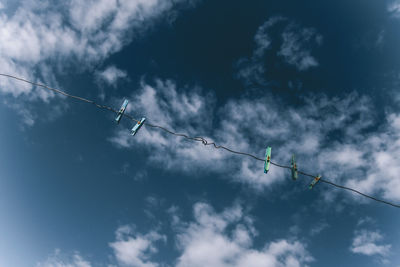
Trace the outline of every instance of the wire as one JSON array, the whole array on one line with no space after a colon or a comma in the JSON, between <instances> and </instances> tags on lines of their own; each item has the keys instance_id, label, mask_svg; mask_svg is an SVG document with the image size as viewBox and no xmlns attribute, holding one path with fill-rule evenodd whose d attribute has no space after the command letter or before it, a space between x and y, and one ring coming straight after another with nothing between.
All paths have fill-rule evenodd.
<instances>
[{"instance_id":1,"label":"wire","mask_svg":"<svg viewBox=\"0 0 400 267\"><path fill-rule=\"evenodd\" d=\"M198 141L202 142L205 146L209 145L213 145L216 149L223 149L235 154L244 155L248 156L260 161L264 161L264 160L253 155L248 153L241 152L235 151L226 147L218 145L217 146L214 142L210 143L204 138L202 137L190 137L184 134L178 133L176 133L161 126L149 124L148 123L144 125L151 127L161 129L169 133L178 136L180 136L190 140Z\"/></svg>"},{"instance_id":2,"label":"wire","mask_svg":"<svg viewBox=\"0 0 400 267\"><path fill-rule=\"evenodd\" d=\"M179 133L174 132L164 127L158 125L154 125L149 123L145 123L144 126L153 128L160 129L170 134L177 136L182 137L189 140L200 142L206 146L211 145L218 149L223 149L231 153L241 155L247 156L259 161L264 161L264 159L258 157L248 153L236 151L233 150L224 146L218 145L214 142L208 142L205 138L201 137L191 137L185 134ZM69 94L65 92L58 89L52 88L46 85L34 82L21 78L12 75L0 73L0 76L11 78L21 81L50 90L56 93L81 101L92 104L101 109L105 109L113 112L118 114L118 111L110 107L96 103L95 101L91 100L81 97ZM321 178L320 181L338 188L346 190L351 191L360 195L378 202L392 206L400 209L400 205L395 204L384 200L379 199L369 195L362 193L357 190L348 187L342 186ZM280 168L291 169L290 166L281 165L277 163L271 161L270 163L275 166ZM139 121L132 116L126 113L122 115L138 123ZM313 178L317 176L310 174L300 171L298 171L299 174Z\"/></svg>"},{"instance_id":3,"label":"wire","mask_svg":"<svg viewBox=\"0 0 400 267\"><path fill-rule=\"evenodd\" d=\"M81 97L72 95L60 90L38 83L32 82L28 80L11 75L5 74L0 73L1 76L12 78L14 79L28 83L32 85L38 86L44 88L45 88L59 94L82 101L88 103L93 104L97 107L103 109L109 110L115 113L117 113L119 112L110 107L103 105L98 104L94 101ZM131 116L126 116L129 117Z\"/></svg>"},{"instance_id":4,"label":"wire","mask_svg":"<svg viewBox=\"0 0 400 267\"><path fill-rule=\"evenodd\" d=\"M363 196L371 199L385 204L390 205L394 207L400 208L400 205L395 204L384 200L378 199L374 197L368 195L360 192L354 189L347 187L339 185L336 184L326 180L322 179L320 179L320 181L331 185L335 187L347 190L354 192Z\"/></svg>"}]
</instances>

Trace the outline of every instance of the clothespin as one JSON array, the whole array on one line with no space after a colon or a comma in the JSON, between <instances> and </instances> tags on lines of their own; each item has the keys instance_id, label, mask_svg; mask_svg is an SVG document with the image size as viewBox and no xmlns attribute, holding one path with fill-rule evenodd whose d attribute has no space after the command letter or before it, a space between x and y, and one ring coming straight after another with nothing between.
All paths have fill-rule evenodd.
<instances>
[{"instance_id":1,"label":"clothespin","mask_svg":"<svg viewBox=\"0 0 400 267\"><path fill-rule=\"evenodd\" d=\"M297 165L295 159L295 155L293 154L292 156L291 165L292 179L295 180L298 178L298 172Z\"/></svg>"},{"instance_id":2,"label":"clothespin","mask_svg":"<svg viewBox=\"0 0 400 267\"><path fill-rule=\"evenodd\" d=\"M118 112L117 117L115 119L116 123L118 124L120 121L124 112L125 112L125 110L129 102L127 99L125 99L119 111Z\"/></svg>"},{"instance_id":3,"label":"clothespin","mask_svg":"<svg viewBox=\"0 0 400 267\"><path fill-rule=\"evenodd\" d=\"M265 157L264 172L264 173L268 173L270 165L271 159L271 147L267 147Z\"/></svg>"},{"instance_id":4,"label":"clothespin","mask_svg":"<svg viewBox=\"0 0 400 267\"><path fill-rule=\"evenodd\" d=\"M140 121L136 122L138 123L134 125L131 131L131 135L134 136L144 123L146 119L143 117Z\"/></svg>"},{"instance_id":5,"label":"clothespin","mask_svg":"<svg viewBox=\"0 0 400 267\"><path fill-rule=\"evenodd\" d=\"M318 183L321 178L321 175L318 175L318 176L314 178L314 179L309 186L309 189L311 189Z\"/></svg>"}]
</instances>

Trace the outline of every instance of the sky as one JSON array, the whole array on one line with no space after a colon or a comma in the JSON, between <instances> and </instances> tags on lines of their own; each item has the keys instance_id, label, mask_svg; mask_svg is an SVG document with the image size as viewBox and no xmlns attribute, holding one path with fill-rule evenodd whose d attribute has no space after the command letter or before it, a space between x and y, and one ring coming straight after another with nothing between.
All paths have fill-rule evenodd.
<instances>
[{"instance_id":1,"label":"sky","mask_svg":"<svg viewBox=\"0 0 400 267\"><path fill-rule=\"evenodd\" d=\"M218 144L263 158L267 146L272 146L272 161L289 166L292 154L296 155L298 169L387 201L400 204L400 51L400 0L279 1L199 0L65 0L0 0L0 73L13 75L50 86L118 109L125 98L130 101L126 112L137 118L146 117L148 123L164 126L177 132L205 138ZM144 125L134 137L129 134L134 123L124 116L117 126L114 113L98 109L92 105L56 94L51 91L5 77L0 77L0 266L68 267L111 266L157 267L248 266L278 267L317 266L400 266L400 213L398 209L322 183L309 190L310 177L302 176L293 181L289 170L273 167L265 175L262 162L187 140Z\"/></svg>"}]
</instances>

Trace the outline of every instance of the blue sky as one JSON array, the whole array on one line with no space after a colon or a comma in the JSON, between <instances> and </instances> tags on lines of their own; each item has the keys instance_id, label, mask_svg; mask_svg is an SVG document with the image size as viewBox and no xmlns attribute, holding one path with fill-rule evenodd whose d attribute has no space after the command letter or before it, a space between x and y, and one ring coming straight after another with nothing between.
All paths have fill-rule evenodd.
<instances>
[{"instance_id":1,"label":"blue sky","mask_svg":"<svg viewBox=\"0 0 400 267\"><path fill-rule=\"evenodd\" d=\"M0 72L21 77L85 97L118 109L125 98L131 100L126 112L138 118L144 116L151 122L193 136L201 136L233 149L263 157L267 146L272 146L272 160L289 166L292 153L296 153L299 169L388 201L400 204L400 95L398 91L400 83L400 1L341 0L328 3L324 1L252 1L162 0L18 1L0 0ZM0 77L0 266L70 267L113 266L161 267L168 266L272 266L400 266L400 214L398 209L319 183L312 191L308 190L309 177L300 176L296 182L291 180L289 171L272 166L267 175L263 173L263 163L191 142L145 126L133 137L129 134L133 123L125 118L116 126L113 115L94 107L9 78Z\"/></svg>"}]
</instances>

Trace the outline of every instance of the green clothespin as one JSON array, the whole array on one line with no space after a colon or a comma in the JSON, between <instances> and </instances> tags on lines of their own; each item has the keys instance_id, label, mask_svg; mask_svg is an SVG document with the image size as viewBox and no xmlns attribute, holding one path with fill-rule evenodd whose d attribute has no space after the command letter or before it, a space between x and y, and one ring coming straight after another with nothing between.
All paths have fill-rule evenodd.
<instances>
[{"instance_id":1,"label":"green clothespin","mask_svg":"<svg viewBox=\"0 0 400 267\"><path fill-rule=\"evenodd\" d=\"M309 189L311 189L318 183L321 178L321 175L318 175L318 176L314 178L314 179L309 186Z\"/></svg>"},{"instance_id":2,"label":"green clothespin","mask_svg":"<svg viewBox=\"0 0 400 267\"><path fill-rule=\"evenodd\" d=\"M271 147L267 147L265 157L264 172L264 173L268 173L270 167L271 155Z\"/></svg>"},{"instance_id":3,"label":"green clothespin","mask_svg":"<svg viewBox=\"0 0 400 267\"><path fill-rule=\"evenodd\" d=\"M295 180L298 178L298 172L297 165L295 159L295 155L293 154L292 156L291 165L292 179Z\"/></svg>"}]
</instances>

